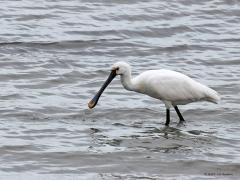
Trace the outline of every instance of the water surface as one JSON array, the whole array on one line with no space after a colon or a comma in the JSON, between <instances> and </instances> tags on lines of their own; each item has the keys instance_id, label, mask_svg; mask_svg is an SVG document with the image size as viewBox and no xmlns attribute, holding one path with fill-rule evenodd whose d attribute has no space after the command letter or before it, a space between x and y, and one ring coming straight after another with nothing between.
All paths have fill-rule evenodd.
<instances>
[{"instance_id":1,"label":"water surface","mask_svg":"<svg viewBox=\"0 0 240 180\"><path fill-rule=\"evenodd\" d=\"M156 1L121 1L105 0L101 1L81 0L44 0L38 1L22 0L0 1L0 88L0 163L0 179L7 179L121 179L207 179L216 177L220 179L238 179L240 166L240 104L240 36L240 3L236 1L215 0L211 1ZM172 109L172 119L170 128L165 128L165 109L162 103L152 98L123 89L118 77L104 93L95 109L88 111L87 104L107 77L111 66L115 61L128 61L132 66L134 76L146 70L164 68L179 71L211 87L220 93L222 98L220 104L195 103L180 107L187 122L181 126L177 126L178 118Z\"/></svg>"}]
</instances>

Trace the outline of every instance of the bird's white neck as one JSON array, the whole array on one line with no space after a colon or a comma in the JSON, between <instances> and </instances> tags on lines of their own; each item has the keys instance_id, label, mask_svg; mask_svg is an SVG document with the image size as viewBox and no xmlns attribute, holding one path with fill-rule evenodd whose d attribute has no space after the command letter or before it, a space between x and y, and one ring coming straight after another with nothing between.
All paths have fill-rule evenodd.
<instances>
[{"instance_id":1,"label":"bird's white neck","mask_svg":"<svg viewBox=\"0 0 240 180\"><path fill-rule=\"evenodd\" d=\"M121 75L121 82L124 88L130 91L134 91L135 90L134 85L132 81L132 79L131 72L128 72Z\"/></svg>"}]
</instances>

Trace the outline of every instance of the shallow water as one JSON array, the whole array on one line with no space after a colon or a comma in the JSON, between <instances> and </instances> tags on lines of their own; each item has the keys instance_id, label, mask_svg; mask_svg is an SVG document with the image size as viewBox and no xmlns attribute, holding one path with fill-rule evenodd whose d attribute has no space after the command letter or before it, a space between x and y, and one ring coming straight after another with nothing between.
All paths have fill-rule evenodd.
<instances>
[{"instance_id":1,"label":"shallow water","mask_svg":"<svg viewBox=\"0 0 240 180\"><path fill-rule=\"evenodd\" d=\"M237 179L240 175L240 110L240 36L240 2L217 0L209 1L134 1L111 1L45 0L37 1L0 1L0 88L0 154L0 179L110 179L207 179L216 177L220 179ZM88 111L87 104L109 74L109 67L118 60L128 61L132 66L134 76L148 69L165 68L175 70L186 74L218 91L222 96L221 104L195 103L180 107L187 122L182 126L177 126L178 118L172 109L172 119L170 128L164 128L165 109L162 103L147 96L123 90L118 77L104 93L95 109Z\"/></svg>"}]
</instances>

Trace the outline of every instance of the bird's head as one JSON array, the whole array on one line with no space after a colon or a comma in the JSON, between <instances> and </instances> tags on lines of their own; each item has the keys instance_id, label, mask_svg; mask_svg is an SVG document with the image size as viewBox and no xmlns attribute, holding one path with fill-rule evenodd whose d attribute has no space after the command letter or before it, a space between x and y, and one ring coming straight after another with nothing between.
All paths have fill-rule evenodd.
<instances>
[{"instance_id":1,"label":"bird's head","mask_svg":"<svg viewBox=\"0 0 240 180\"><path fill-rule=\"evenodd\" d=\"M115 71L116 73L116 75L123 75L130 72L131 70L131 68L129 64L125 62L121 61L119 62L118 62L112 65L111 70L111 71Z\"/></svg>"},{"instance_id":2,"label":"bird's head","mask_svg":"<svg viewBox=\"0 0 240 180\"><path fill-rule=\"evenodd\" d=\"M111 68L111 72L109 76L105 82L102 86L101 88L93 98L88 104L88 107L91 109L95 107L101 95L105 89L116 76L117 75L123 75L129 73L130 73L131 69L129 64L125 62L118 62L114 64Z\"/></svg>"}]
</instances>

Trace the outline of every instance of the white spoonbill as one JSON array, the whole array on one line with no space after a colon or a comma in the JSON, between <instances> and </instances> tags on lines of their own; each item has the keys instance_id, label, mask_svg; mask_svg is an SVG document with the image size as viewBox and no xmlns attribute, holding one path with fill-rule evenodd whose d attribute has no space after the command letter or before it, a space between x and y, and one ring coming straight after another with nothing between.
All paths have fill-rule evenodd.
<instances>
[{"instance_id":1,"label":"white spoonbill","mask_svg":"<svg viewBox=\"0 0 240 180\"><path fill-rule=\"evenodd\" d=\"M94 97L88 104L88 108L94 108L98 101L101 95L105 89L110 83L116 75L120 75L122 84L125 89L148 95L154 98L161 100L165 104L166 108L166 121L165 125L168 126L170 122L170 108L173 106L179 117L180 121L181 122L185 121L179 110L177 105L184 105L192 102L201 101L207 101L217 103L220 98L217 92L210 88L200 83L181 73L169 70L162 69L158 70L148 70L133 78L132 79L131 72L131 68L129 64L125 62L116 62L111 68L111 72L108 78L101 88Z\"/></svg>"}]
</instances>

